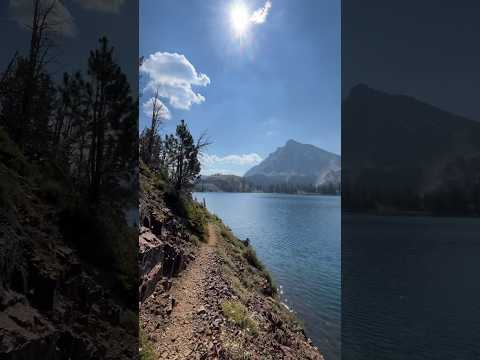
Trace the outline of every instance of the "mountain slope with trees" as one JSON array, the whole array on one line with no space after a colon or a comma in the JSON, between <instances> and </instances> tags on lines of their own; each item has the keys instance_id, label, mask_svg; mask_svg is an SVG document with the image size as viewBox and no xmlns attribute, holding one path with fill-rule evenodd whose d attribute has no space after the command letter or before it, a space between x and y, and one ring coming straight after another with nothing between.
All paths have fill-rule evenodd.
<instances>
[{"instance_id":1,"label":"mountain slope with trees","mask_svg":"<svg viewBox=\"0 0 480 360\"><path fill-rule=\"evenodd\" d=\"M340 194L340 185L341 171L340 156L318 148L312 145L302 144L290 139L284 146L279 148L259 164L247 171L243 177L232 175L215 174L208 176L202 176L195 189L196 191L245 192L299 193L310 193L336 195Z\"/></svg>"},{"instance_id":2,"label":"mountain slope with trees","mask_svg":"<svg viewBox=\"0 0 480 360\"><path fill-rule=\"evenodd\" d=\"M256 190L256 187L255 187L243 177L234 175L213 174L208 176L201 176L198 182L195 187L195 191L202 192L251 192Z\"/></svg>"},{"instance_id":3,"label":"mountain slope with trees","mask_svg":"<svg viewBox=\"0 0 480 360\"><path fill-rule=\"evenodd\" d=\"M245 174L246 178L256 184L261 185L289 184L308 185L318 186L324 184L329 173L340 170L340 156L318 148L312 145L302 144L293 140L289 140L284 146L279 148L259 164L248 170Z\"/></svg>"},{"instance_id":4,"label":"mountain slope with trees","mask_svg":"<svg viewBox=\"0 0 480 360\"><path fill-rule=\"evenodd\" d=\"M357 85L342 104L342 123L346 155L343 165L343 195L342 203L345 208L371 210L386 208L408 211L424 211L441 214L456 213L480 213L480 123L442 110L409 96L389 94L369 88L365 85Z\"/></svg>"}]
</instances>

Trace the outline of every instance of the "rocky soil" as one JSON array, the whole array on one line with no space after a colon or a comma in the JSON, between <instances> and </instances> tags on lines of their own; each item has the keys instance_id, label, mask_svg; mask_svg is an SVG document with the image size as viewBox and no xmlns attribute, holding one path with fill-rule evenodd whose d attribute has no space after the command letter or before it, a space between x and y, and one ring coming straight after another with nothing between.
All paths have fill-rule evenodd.
<instances>
[{"instance_id":1,"label":"rocky soil","mask_svg":"<svg viewBox=\"0 0 480 360\"><path fill-rule=\"evenodd\" d=\"M213 329L209 328L208 315L212 315L209 304L201 299L206 291L205 285L209 280L208 275L214 272L215 262L215 246L216 236L209 236L210 244L202 244L194 260L185 272L177 279L168 292L162 283L143 304L141 311L144 329L149 335L149 339L156 344L156 351L161 359L190 359L201 358L202 354L207 354L212 358L218 357L217 340L212 330L218 329L222 321L221 317L212 319ZM210 336L211 341L205 344L197 342L200 334ZM210 234L214 235L213 227L210 227ZM209 287L216 288L212 282ZM229 289L224 288L225 293Z\"/></svg>"},{"instance_id":2,"label":"rocky soil","mask_svg":"<svg viewBox=\"0 0 480 360\"><path fill-rule=\"evenodd\" d=\"M129 311L105 282L101 270L83 262L74 249L63 240L56 225L56 208L46 206L25 184L22 188L22 201L9 211L0 211L0 359L16 359L20 360L37 359L138 359L138 349L137 316L134 311Z\"/></svg>"}]
</instances>

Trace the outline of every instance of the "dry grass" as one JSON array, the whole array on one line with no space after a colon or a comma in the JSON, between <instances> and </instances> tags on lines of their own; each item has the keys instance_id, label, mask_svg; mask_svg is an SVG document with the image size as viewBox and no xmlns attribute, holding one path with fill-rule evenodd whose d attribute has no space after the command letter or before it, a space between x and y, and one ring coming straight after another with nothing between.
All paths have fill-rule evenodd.
<instances>
[{"instance_id":1,"label":"dry grass","mask_svg":"<svg viewBox=\"0 0 480 360\"><path fill-rule=\"evenodd\" d=\"M243 329L252 334L256 334L258 327L256 321L251 318L249 314L248 309L241 303L237 301L229 301L222 302L222 311L226 319Z\"/></svg>"}]
</instances>

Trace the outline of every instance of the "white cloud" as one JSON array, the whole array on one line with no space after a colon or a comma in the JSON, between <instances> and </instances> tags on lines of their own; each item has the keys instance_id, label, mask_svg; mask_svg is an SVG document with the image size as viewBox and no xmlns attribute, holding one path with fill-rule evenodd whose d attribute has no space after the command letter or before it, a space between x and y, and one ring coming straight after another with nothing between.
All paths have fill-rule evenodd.
<instances>
[{"instance_id":1,"label":"white cloud","mask_svg":"<svg viewBox=\"0 0 480 360\"><path fill-rule=\"evenodd\" d=\"M221 164L237 165L241 166L245 166L247 165L252 166L257 164L262 161L262 157L254 152L249 154L234 155L228 155L223 157L215 155L202 154L200 160L203 165L209 166Z\"/></svg>"},{"instance_id":2,"label":"white cloud","mask_svg":"<svg viewBox=\"0 0 480 360\"><path fill-rule=\"evenodd\" d=\"M253 12L250 18L250 21L255 24L261 24L265 22L270 10L272 6L271 0L267 0L263 7L262 7L258 9Z\"/></svg>"},{"instance_id":3,"label":"white cloud","mask_svg":"<svg viewBox=\"0 0 480 360\"><path fill-rule=\"evenodd\" d=\"M202 168L200 172L204 175L210 175L218 173L225 174L230 174L242 176L243 174L253 166L261 162L262 160L261 156L255 153L235 155L237 154L222 156L206 154L205 153L200 155L200 160Z\"/></svg>"},{"instance_id":4,"label":"white cloud","mask_svg":"<svg viewBox=\"0 0 480 360\"><path fill-rule=\"evenodd\" d=\"M61 34L67 36L74 36L76 31L74 20L70 12L60 0L41 0L39 3L39 9L40 13L44 13L48 8L50 12L47 18L47 24L49 24L49 31ZM34 9L32 0L10 0L10 12L17 23L22 27L28 28L32 23Z\"/></svg>"},{"instance_id":5,"label":"white cloud","mask_svg":"<svg viewBox=\"0 0 480 360\"><path fill-rule=\"evenodd\" d=\"M156 100L160 106L160 110L159 115L160 119L164 119L167 120L171 118L171 114L170 111L166 105L159 99ZM144 112L146 116L150 117L152 116L153 106L155 99L156 98L152 97L146 101L143 105L142 107Z\"/></svg>"},{"instance_id":6,"label":"white cloud","mask_svg":"<svg viewBox=\"0 0 480 360\"><path fill-rule=\"evenodd\" d=\"M124 4L125 0L76 0L76 2L86 9L91 10L114 13L118 13L122 5Z\"/></svg>"},{"instance_id":7,"label":"white cloud","mask_svg":"<svg viewBox=\"0 0 480 360\"><path fill-rule=\"evenodd\" d=\"M213 168L211 169L202 169L202 171L201 175L212 175L217 174L228 175L232 175L243 176L244 172L245 171L231 169L223 168Z\"/></svg>"},{"instance_id":8,"label":"white cloud","mask_svg":"<svg viewBox=\"0 0 480 360\"><path fill-rule=\"evenodd\" d=\"M147 75L147 81L146 90L154 91L158 90L159 96L168 100L171 106L178 109L189 110L192 104L199 104L205 101L205 97L199 93L193 91L192 86L206 86L211 83L209 77L205 74L197 72L195 68L184 55L176 53L160 52L153 53L145 60L140 68L141 72Z\"/></svg>"}]
</instances>

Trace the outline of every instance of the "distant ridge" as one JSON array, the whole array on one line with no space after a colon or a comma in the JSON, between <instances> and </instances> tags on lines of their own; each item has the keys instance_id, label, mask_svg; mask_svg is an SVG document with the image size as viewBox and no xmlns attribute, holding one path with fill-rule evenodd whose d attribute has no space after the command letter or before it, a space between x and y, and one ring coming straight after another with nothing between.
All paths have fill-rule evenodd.
<instances>
[{"instance_id":1,"label":"distant ridge","mask_svg":"<svg viewBox=\"0 0 480 360\"><path fill-rule=\"evenodd\" d=\"M195 191L214 192L266 192L289 193L314 193L335 195L340 193L340 186L341 172L339 155L326 151L312 145L300 143L294 140L288 140L284 146L278 148L263 161L246 172L244 176L217 174L201 177L195 188Z\"/></svg>"},{"instance_id":2,"label":"distant ridge","mask_svg":"<svg viewBox=\"0 0 480 360\"><path fill-rule=\"evenodd\" d=\"M245 177L248 181L256 185L263 186L274 185L278 184L307 185L319 186L331 183L339 186L340 180L341 157L338 155L319 148L313 145L303 144L294 140L288 140L286 144L272 153L263 161L246 172Z\"/></svg>"}]
</instances>

